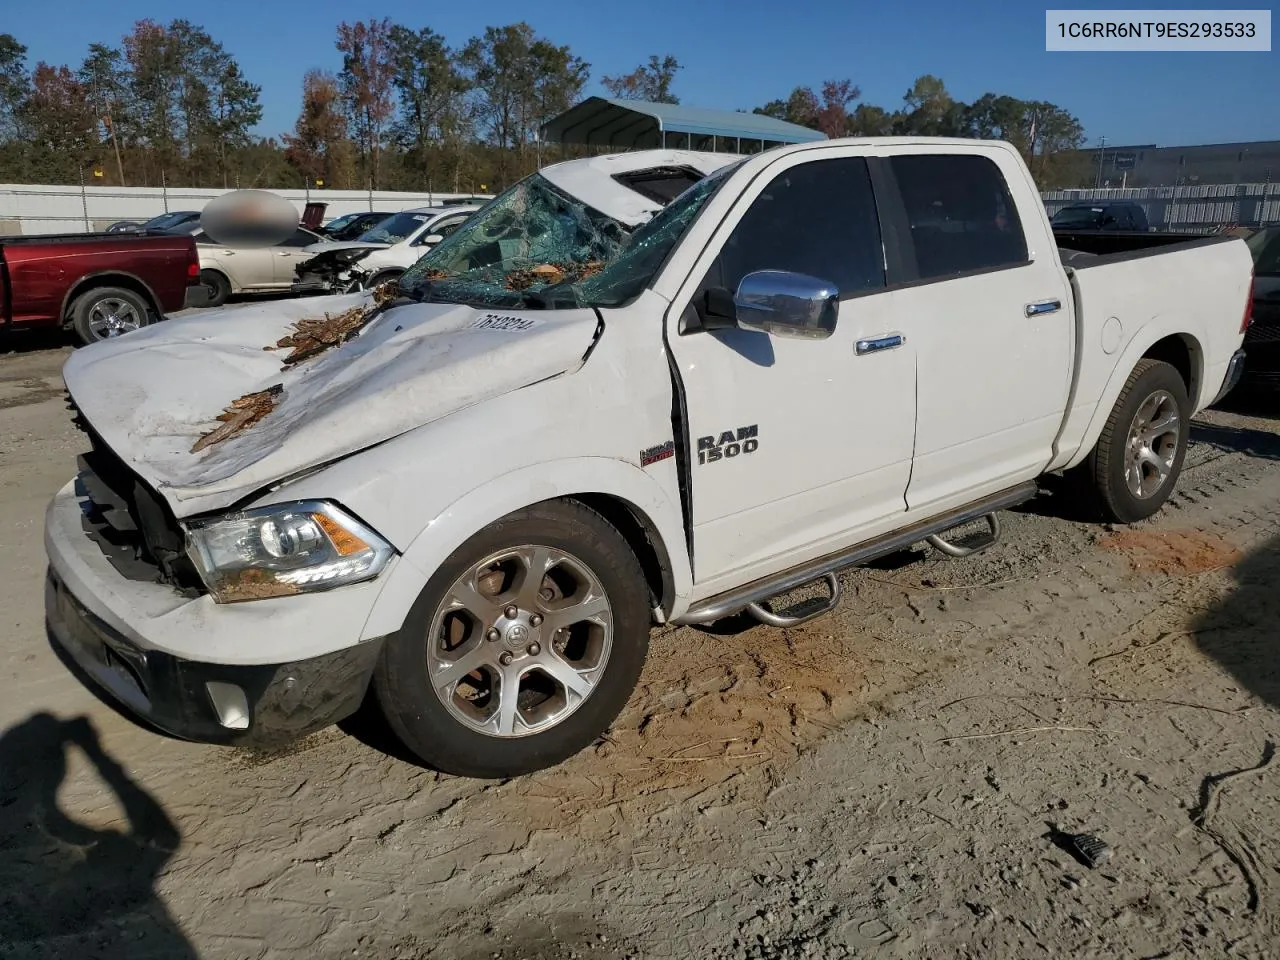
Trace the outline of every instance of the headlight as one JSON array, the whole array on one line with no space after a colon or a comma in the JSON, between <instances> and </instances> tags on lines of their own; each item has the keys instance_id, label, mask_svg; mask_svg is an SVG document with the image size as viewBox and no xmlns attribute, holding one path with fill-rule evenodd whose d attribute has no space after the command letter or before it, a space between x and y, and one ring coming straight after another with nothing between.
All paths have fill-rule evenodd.
<instances>
[{"instance_id":1,"label":"headlight","mask_svg":"<svg viewBox=\"0 0 1280 960\"><path fill-rule=\"evenodd\" d=\"M188 552L216 602L224 603L274 597L319 590L371 579L381 573L394 549L376 533L331 503L307 501L267 506L187 525Z\"/></svg>"}]
</instances>

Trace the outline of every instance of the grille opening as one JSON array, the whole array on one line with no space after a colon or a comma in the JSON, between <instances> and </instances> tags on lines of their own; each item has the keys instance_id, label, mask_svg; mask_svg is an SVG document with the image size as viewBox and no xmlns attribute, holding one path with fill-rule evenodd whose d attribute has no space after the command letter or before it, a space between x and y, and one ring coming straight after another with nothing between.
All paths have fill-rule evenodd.
<instances>
[{"instance_id":1,"label":"grille opening","mask_svg":"<svg viewBox=\"0 0 1280 960\"><path fill-rule=\"evenodd\" d=\"M176 519L163 501L102 440L77 411L73 421L89 438L92 448L78 459L77 496L81 498L82 526L87 536L97 544L113 567L125 578L140 582L157 582L169 584L185 595L194 597L206 592L197 572L185 552L185 537Z\"/></svg>"}]
</instances>

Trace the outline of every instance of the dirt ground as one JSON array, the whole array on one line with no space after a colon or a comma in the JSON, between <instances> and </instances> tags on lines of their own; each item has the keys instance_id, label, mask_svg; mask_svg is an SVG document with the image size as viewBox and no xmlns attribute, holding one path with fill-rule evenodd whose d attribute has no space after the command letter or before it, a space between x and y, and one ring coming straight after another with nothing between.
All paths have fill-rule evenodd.
<instances>
[{"instance_id":1,"label":"dirt ground","mask_svg":"<svg viewBox=\"0 0 1280 960\"><path fill-rule=\"evenodd\" d=\"M58 372L68 350L51 345L0 356L0 894L0 955L9 958L457 958L1017 958L1280 957L1280 764L1269 766L1280 731L1280 529L1280 403L1205 415L1197 422L1178 495L1155 520L1116 530L1065 520L1051 491L1004 520L1005 540L976 559L944 561L921 548L844 577L847 599L836 615L788 631L743 623L656 631L642 685L605 739L558 769L491 784L439 776L398 758L380 726L362 717L269 756L180 742L139 728L79 685L50 650L43 624L42 512L83 446L64 409ZM1067 835L1094 833L1113 855L1092 869L1072 854Z\"/></svg>"}]
</instances>

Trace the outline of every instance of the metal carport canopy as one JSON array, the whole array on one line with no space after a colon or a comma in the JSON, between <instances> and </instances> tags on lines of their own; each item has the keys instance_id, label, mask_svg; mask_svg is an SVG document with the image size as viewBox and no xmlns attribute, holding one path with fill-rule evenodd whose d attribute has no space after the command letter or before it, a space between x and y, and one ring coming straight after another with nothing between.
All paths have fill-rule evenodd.
<instances>
[{"instance_id":1,"label":"metal carport canopy","mask_svg":"<svg viewBox=\"0 0 1280 960\"><path fill-rule=\"evenodd\" d=\"M821 132L763 115L704 109L680 105L598 97L591 97L542 125L542 138L548 142L632 148L673 148L706 149L697 145L694 138L712 137L738 142L771 144L812 142L827 139Z\"/></svg>"}]
</instances>

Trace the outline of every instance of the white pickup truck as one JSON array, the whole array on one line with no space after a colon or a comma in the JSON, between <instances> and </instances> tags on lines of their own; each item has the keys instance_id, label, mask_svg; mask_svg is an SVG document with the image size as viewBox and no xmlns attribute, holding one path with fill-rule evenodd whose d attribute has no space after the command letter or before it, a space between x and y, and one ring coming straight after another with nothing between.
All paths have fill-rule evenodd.
<instances>
[{"instance_id":1,"label":"white pickup truck","mask_svg":"<svg viewBox=\"0 0 1280 960\"><path fill-rule=\"evenodd\" d=\"M1157 512L1177 482L1191 419L1233 383L1250 302L1251 258L1243 241L1214 238L1101 257L1075 251L1065 268L1032 179L1015 149L1001 142L860 138L785 148L743 158L669 151L640 152L551 165L502 194L405 274L398 288L303 302L258 305L159 325L75 353L63 376L93 448L47 511L48 619L54 638L97 684L151 724L191 739L269 745L350 715L370 692L405 746L437 769L486 778L528 773L570 757L613 723L641 673L652 623L704 623L743 611L782 626L835 605L839 570L924 540L953 555L994 541L997 512L1033 497L1039 476L1062 471L1102 518L1133 522ZM831 603L798 613L769 605L798 584L827 581ZM990 519L990 535L960 544L955 529Z\"/></svg>"}]
</instances>

